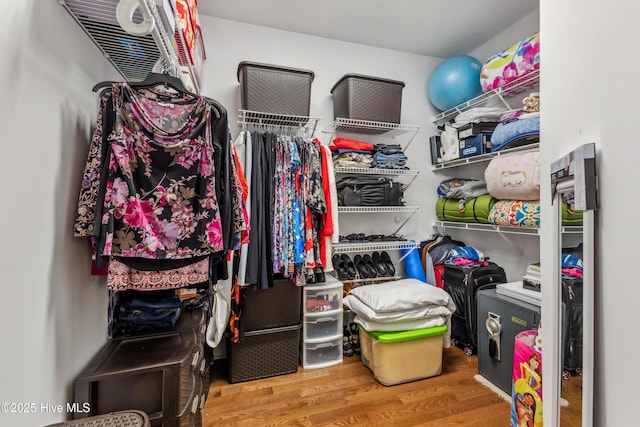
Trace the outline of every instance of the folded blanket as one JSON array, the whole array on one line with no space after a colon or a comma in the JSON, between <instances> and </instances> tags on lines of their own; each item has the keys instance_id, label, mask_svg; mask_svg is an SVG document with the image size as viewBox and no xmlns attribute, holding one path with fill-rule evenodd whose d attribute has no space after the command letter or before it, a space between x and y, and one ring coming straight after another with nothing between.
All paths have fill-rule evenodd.
<instances>
[{"instance_id":1,"label":"folded blanket","mask_svg":"<svg viewBox=\"0 0 640 427\"><path fill-rule=\"evenodd\" d=\"M531 227L538 227L540 224L540 200L533 201L521 200L498 200L493 206L489 214L488 219L491 224L506 226Z\"/></svg>"}]
</instances>

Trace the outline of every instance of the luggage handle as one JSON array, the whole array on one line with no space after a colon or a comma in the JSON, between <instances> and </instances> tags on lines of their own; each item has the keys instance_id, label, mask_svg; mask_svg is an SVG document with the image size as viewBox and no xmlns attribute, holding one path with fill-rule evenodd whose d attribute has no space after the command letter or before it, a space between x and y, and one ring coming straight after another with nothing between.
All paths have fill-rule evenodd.
<instances>
[{"instance_id":1,"label":"luggage handle","mask_svg":"<svg viewBox=\"0 0 640 427\"><path fill-rule=\"evenodd\" d=\"M485 276L484 276L480 279L474 279L476 286L482 286L487 284L496 283L502 283L504 275L499 273L495 273L493 274L489 274Z\"/></svg>"}]
</instances>

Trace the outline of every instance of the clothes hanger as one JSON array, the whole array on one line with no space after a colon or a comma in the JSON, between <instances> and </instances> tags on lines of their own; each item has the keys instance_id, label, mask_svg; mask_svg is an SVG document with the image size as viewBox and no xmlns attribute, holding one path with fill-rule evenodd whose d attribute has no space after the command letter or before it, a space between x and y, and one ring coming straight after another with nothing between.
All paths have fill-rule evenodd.
<instances>
[{"instance_id":1,"label":"clothes hanger","mask_svg":"<svg viewBox=\"0 0 640 427\"><path fill-rule=\"evenodd\" d=\"M181 79L178 78L165 73L160 73L150 72L143 81L137 82L132 82L128 83L130 87L137 88L154 87L160 85L171 88L182 94L189 95L195 98L200 96L191 92L185 86ZM208 104L212 105L217 118L219 118L226 115L226 109L217 101L211 98L206 97L202 97ZM92 88L93 92L98 92L99 90L111 87L114 81L103 81L98 83Z\"/></svg>"},{"instance_id":2,"label":"clothes hanger","mask_svg":"<svg viewBox=\"0 0 640 427\"><path fill-rule=\"evenodd\" d=\"M197 97L198 95L194 94L187 89L181 79L168 74L151 72L146 77L143 81L129 83L129 86L136 88L145 87L152 87L160 85L164 85L165 87L169 87L181 93ZM94 93L103 88L111 87L114 82L112 81L103 81L96 84L92 89Z\"/></svg>"}]
</instances>

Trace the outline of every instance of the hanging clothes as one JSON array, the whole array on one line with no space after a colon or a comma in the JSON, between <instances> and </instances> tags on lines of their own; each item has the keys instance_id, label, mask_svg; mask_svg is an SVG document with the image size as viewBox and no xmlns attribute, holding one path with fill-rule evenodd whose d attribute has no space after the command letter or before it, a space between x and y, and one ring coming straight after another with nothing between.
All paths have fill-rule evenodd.
<instances>
[{"instance_id":1,"label":"hanging clothes","mask_svg":"<svg viewBox=\"0 0 640 427\"><path fill-rule=\"evenodd\" d=\"M161 259L190 258L222 251L231 248L235 233L240 233L245 227L240 187L229 147L226 114L224 120L214 120L213 106L202 97L186 98L145 89L134 90L124 83L115 83L109 95L103 95L101 113L91 145L85 171L76 221L75 236L90 235L95 239L98 257L116 256ZM221 211L219 199L230 201Z\"/></svg>"},{"instance_id":2,"label":"hanging clothes","mask_svg":"<svg viewBox=\"0 0 640 427\"><path fill-rule=\"evenodd\" d=\"M217 101L189 93L158 87L133 87L126 83L115 82L100 94L100 106L85 165L74 226L74 236L90 238L96 267L107 267L107 287L110 291L109 322L111 335L115 315L120 315L118 326L134 331L142 316L121 316L131 307L148 307L151 311L158 303L160 295L180 295L184 309L205 308L211 317L213 284L230 276L224 260L228 251L239 249L242 242L248 240L248 216L245 205L248 190L237 154L231 144L226 110ZM135 295L134 305L126 303L125 295Z\"/></svg>"}]
</instances>

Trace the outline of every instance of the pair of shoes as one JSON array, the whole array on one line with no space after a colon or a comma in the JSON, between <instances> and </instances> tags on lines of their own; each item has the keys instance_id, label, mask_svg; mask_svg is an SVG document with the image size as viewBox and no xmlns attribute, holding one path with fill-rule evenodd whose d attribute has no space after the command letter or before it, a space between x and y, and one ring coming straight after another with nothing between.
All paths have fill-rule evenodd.
<instances>
[{"instance_id":1,"label":"pair of shoes","mask_svg":"<svg viewBox=\"0 0 640 427\"><path fill-rule=\"evenodd\" d=\"M395 275L396 271L394 266L387 252L383 251L381 253L373 252L372 257L373 260L380 276L386 276L390 277Z\"/></svg>"},{"instance_id":2,"label":"pair of shoes","mask_svg":"<svg viewBox=\"0 0 640 427\"><path fill-rule=\"evenodd\" d=\"M354 350L351 341L351 335L348 326L345 325L343 329L343 354L346 358L347 357L353 356L354 352Z\"/></svg>"},{"instance_id":3,"label":"pair of shoes","mask_svg":"<svg viewBox=\"0 0 640 427\"><path fill-rule=\"evenodd\" d=\"M350 336L350 340L351 347L354 353L359 355L361 352L359 332L359 326L354 322L350 322L347 326Z\"/></svg>"},{"instance_id":4,"label":"pair of shoes","mask_svg":"<svg viewBox=\"0 0 640 427\"><path fill-rule=\"evenodd\" d=\"M354 262L359 274L360 278L363 279L373 278L377 277L376 267L371 258L368 254L363 256L358 254L354 258Z\"/></svg>"},{"instance_id":5,"label":"pair of shoes","mask_svg":"<svg viewBox=\"0 0 640 427\"><path fill-rule=\"evenodd\" d=\"M355 279L356 275L356 270L355 266L353 262L348 255L344 254L340 255L336 254L332 258L332 263L337 273L340 280L351 280Z\"/></svg>"}]
</instances>

